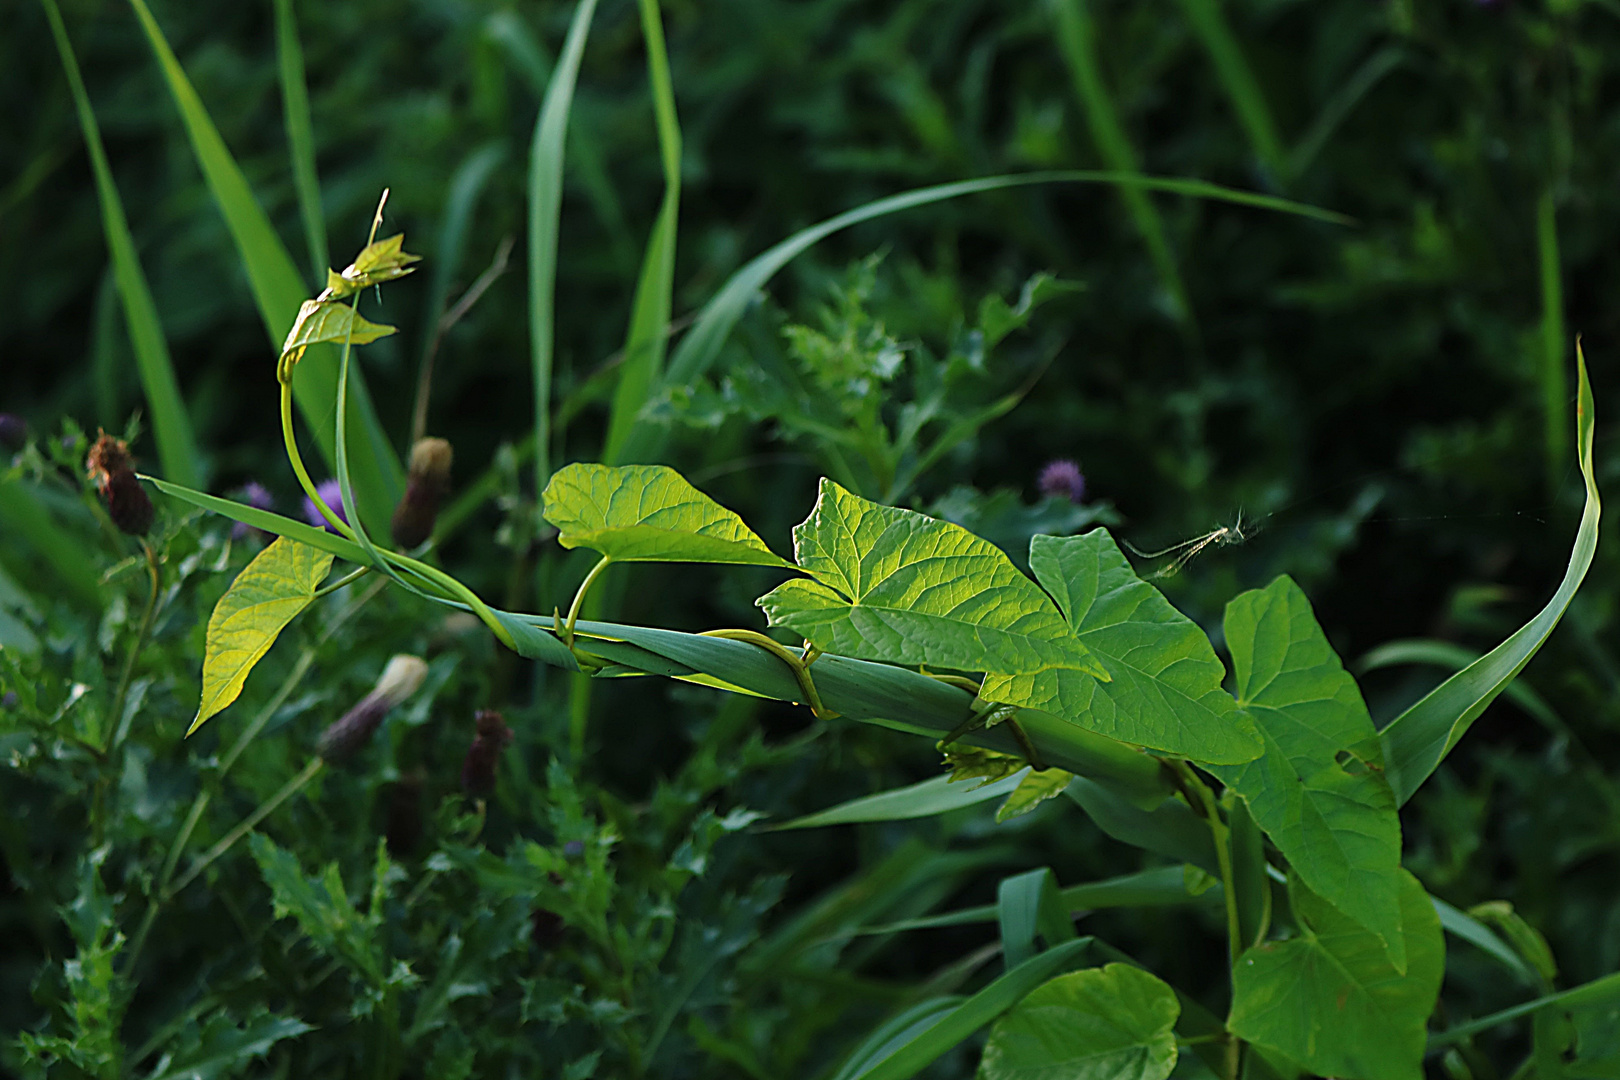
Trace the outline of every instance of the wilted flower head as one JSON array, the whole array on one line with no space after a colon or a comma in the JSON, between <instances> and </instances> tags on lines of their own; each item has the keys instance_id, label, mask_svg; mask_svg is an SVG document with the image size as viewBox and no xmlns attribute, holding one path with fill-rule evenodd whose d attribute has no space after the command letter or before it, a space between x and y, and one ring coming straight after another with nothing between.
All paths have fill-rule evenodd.
<instances>
[{"instance_id":1,"label":"wilted flower head","mask_svg":"<svg viewBox=\"0 0 1620 1080\"><path fill-rule=\"evenodd\" d=\"M274 501L269 491L261 484L256 481L249 481L236 494L239 501L260 510L271 511L274 507ZM241 522L235 522L231 532L232 541L239 541L256 532L263 532Z\"/></svg>"},{"instance_id":2,"label":"wilted flower head","mask_svg":"<svg viewBox=\"0 0 1620 1080\"><path fill-rule=\"evenodd\" d=\"M426 675L427 665L421 658L408 655L396 655L390 659L372 691L342 717L323 732L317 743L317 754L330 764L342 764L354 756L379 728L389 711L416 692Z\"/></svg>"},{"instance_id":3,"label":"wilted flower head","mask_svg":"<svg viewBox=\"0 0 1620 1080\"><path fill-rule=\"evenodd\" d=\"M469 796L485 798L494 791L496 780L496 769L501 753L513 740L514 736L501 714L494 710L481 710L475 715L476 736L464 759L461 776L462 787Z\"/></svg>"},{"instance_id":4,"label":"wilted flower head","mask_svg":"<svg viewBox=\"0 0 1620 1080\"><path fill-rule=\"evenodd\" d=\"M347 524L347 518L342 504L340 483L335 477L317 485L317 493L328 508L342 521ZM330 532L335 532L317 507L314 501L306 495L303 504L305 519L312 525Z\"/></svg>"},{"instance_id":5,"label":"wilted flower head","mask_svg":"<svg viewBox=\"0 0 1620 1080\"><path fill-rule=\"evenodd\" d=\"M102 431L90 450L86 460L86 472L95 484L113 522L123 533L142 537L149 531L155 516L154 507L133 471L133 460L125 442Z\"/></svg>"},{"instance_id":6,"label":"wilted flower head","mask_svg":"<svg viewBox=\"0 0 1620 1080\"><path fill-rule=\"evenodd\" d=\"M407 488L392 517L392 536L400 548L414 548L426 541L431 534L443 496L448 492L453 456L452 445L443 438L428 437L417 440L409 457Z\"/></svg>"},{"instance_id":7,"label":"wilted flower head","mask_svg":"<svg viewBox=\"0 0 1620 1080\"><path fill-rule=\"evenodd\" d=\"M1039 487L1044 495L1067 498L1074 504L1079 504L1083 501L1085 492L1085 479L1077 463L1069 458L1050 461L1042 470L1039 477Z\"/></svg>"}]
</instances>

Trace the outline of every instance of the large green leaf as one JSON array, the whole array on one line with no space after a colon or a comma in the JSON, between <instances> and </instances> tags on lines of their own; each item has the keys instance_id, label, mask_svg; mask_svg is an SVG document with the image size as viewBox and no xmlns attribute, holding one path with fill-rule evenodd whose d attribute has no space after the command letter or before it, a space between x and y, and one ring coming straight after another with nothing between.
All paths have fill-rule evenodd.
<instances>
[{"instance_id":1,"label":"large green leaf","mask_svg":"<svg viewBox=\"0 0 1620 1080\"><path fill-rule=\"evenodd\" d=\"M1262 758L1240 766L1212 768L1212 772L1247 801L1256 823L1267 833L1308 887L1380 938L1397 970L1406 967L1399 909L1401 839L1394 796L1384 776L1376 731L1357 687L1316 622L1309 601L1294 582L1283 575L1264 589L1245 592L1228 603L1225 618L1226 638L1233 657L1237 702L1256 720L1266 746Z\"/></svg>"},{"instance_id":2,"label":"large green leaf","mask_svg":"<svg viewBox=\"0 0 1620 1080\"><path fill-rule=\"evenodd\" d=\"M612 466L573 463L554 474L543 492L544 518L560 529L559 541L565 548L587 547L617 561L668 561L787 566L787 562L774 554L736 515L704 495L668 466Z\"/></svg>"},{"instance_id":3,"label":"large green leaf","mask_svg":"<svg viewBox=\"0 0 1620 1080\"><path fill-rule=\"evenodd\" d=\"M1488 654L1451 677L1384 728L1381 735L1388 776L1398 804L1404 804L1458 742L1481 713L1525 667L1557 625L1591 565L1597 545L1601 507L1593 466L1594 403L1583 354L1578 346L1577 446L1586 495L1584 509L1567 571L1554 595L1536 616Z\"/></svg>"},{"instance_id":4,"label":"large green leaf","mask_svg":"<svg viewBox=\"0 0 1620 1080\"><path fill-rule=\"evenodd\" d=\"M1313 1073L1353 1080L1421 1080L1426 1022L1437 998L1444 966L1444 943L1438 918L1421 885L1406 870L1401 872L1400 907L1406 938L1407 969L1403 975L1389 961L1380 939L1309 890L1295 874L1289 878L1289 896L1301 933L1294 939L1264 943L1244 952L1234 970L1234 1001L1228 1025L1234 1035L1286 1056Z\"/></svg>"},{"instance_id":5,"label":"large green leaf","mask_svg":"<svg viewBox=\"0 0 1620 1080\"><path fill-rule=\"evenodd\" d=\"M815 580L790 580L758 601L773 624L795 630L826 652L891 663L918 664L987 674L980 695L988 700L1043 709L1077 720L1069 704L1090 698L1089 684L1108 675L1070 630L1049 598L990 543L953 524L862 499L825 478L814 510L794 531L796 560Z\"/></svg>"},{"instance_id":6,"label":"large green leaf","mask_svg":"<svg viewBox=\"0 0 1620 1080\"><path fill-rule=\"evenodd\" d=\"M235 700L254 665L263 657L283 628L308 606L331 567L333 555L284 537L275 540L247 565L217 603L207 625L200 705L188 735Z\"/></svg>"},{"instance_id":7,"label":"large green leaf","mask_svg":"<svg viewBox=\"0 0 1620 1080\"><path fill-rule=\"evenodd\" d=\"M1035 989L995 1024L986 1046L978 1075L981 1080L1165 1080L1176 1066L1177 1050L1174 1026L1181 1012L1174 990L1153 975L1125 963L1112 963L1098 969L1089 969L1062 975Z\"/></svg>"},{"instance_id":8,"label":"large green leaf","mask_svg":"<svg viewBox=\"0 0 1620 1080\"><path fill-rule=\"evenodd\" d=\"M1068 620L1073 632L1101 662L1111 680L1075 686L1064 714L1078 719L1088 728L1121 740L1188 757L1201 763L1233 764L1255 759L1262 748L1253 724L1220 687L1226 671L1201 630L1173 607L1156 588L1138 578L1106 530L1096 529L1079 538L1033 537L1030 548L1030 568Z\"/></svg>"}]
</instances>

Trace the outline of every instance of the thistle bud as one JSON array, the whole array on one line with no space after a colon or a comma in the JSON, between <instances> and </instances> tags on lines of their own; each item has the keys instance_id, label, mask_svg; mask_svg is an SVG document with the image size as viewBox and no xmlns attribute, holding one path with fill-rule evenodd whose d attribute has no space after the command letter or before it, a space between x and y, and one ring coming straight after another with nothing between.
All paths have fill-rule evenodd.
<instances>
[{"instance_id":1,"label":"thistle bud","mask_svg":"<svg viewBox=\"0 0 1620 1080\"><path fill-rule=\"evenodd\" d=\"M415 548L429 538L436 520L441 500L448 491L453 457L452 444L441 438L428 437L417 440L410 455L406 490L392 517L392 534L396 544L405 549Z\"/></svg>"},{"instance_id":2,"label":"thistle bud","mask_svg":"<svg viewBox=\"0 0 1620 1080\"><path fill-rule=\"evenodd\" d=\"M317 744L317 754L329 764L340 765L352 758L371 738L391 710L415 693L426 675L427 665L421 658L407 655L395 655L388 663L373 690L322 733Z\"/></svg>"},{"instance_id":3,"label":"thistle bud","mask_svg":"<svg viewBox=\"0 0 1620 1080\"><path fill-rule=\"evenodd\" d=\"M0 413L0 448L15 451L21 450L27 441L28 425L22 417L7 413Z\"/></svg>"},{"instance_id":4,"label":"thistle bud","mask_svg":"<svg viewBox=\"0 0 1620 1080\"><path fill-rule=\"evenodd\" d=\"M464 759L461 776L462 789L471 797L484 798L494 791L496 782L496 769L501 753L513 740L513 734L500 713L493 710L480 710L476 716L476 736Z\"/></svg>"},{"instance_id":5,"label":"thistle bud","mask_svg":"<svg viewBox=\"0 0 1620 1080\"><path fill-rule=\"evenodd\" d=\"M154 507L133 471L133 460L124 441L108 435L103 430L90 450L86 460L87 473L96 486L114 524L124 533L135 536L144 536L151 527L155 514Z\"/></svg>"},{"instance_id":6,"label":"thistle bud","mask_svg":"<svg viewBox=\"0 0 1620 1080\"><path fill-rule=\"evenodd\" d=\"M1086 488L1085 479L1077 463L1073 460L1060 459L1049 462L1042 470L1039 477L1039 487L1044 495L1066 498L1072 503L1077 505L1083 502Z\"/></svg>"}]
</instances>

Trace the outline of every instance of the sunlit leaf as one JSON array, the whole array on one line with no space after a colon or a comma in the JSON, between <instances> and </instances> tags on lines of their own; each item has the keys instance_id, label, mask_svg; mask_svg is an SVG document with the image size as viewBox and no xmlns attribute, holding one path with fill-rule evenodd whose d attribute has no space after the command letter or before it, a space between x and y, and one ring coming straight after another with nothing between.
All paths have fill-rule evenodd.
<instances>
[{"instance_id":1,"label":"sunlit leaf","mask_svg":"<svg viewBox=\"0 0 1620 1080\"><path fill-rule=\"evenodd\" d=\"M333 301L305 300L301 306L297 317L282 346L281 363L284 370L289 364L295 364L309 345L323 342L365 344L395 333L396 327L372 323L356 313L351 306Z\"/></svg>"},{"instance_id":2,"label":"sunlit leaf","mask_svg":"<svg viewBox=\"0 0 1620 1080\"><path fill-rule=\"evenodd\" d=\"M1300 928L1299 937L1261 944L1246 951L1234 966L1234 1001L1228 1027L1235 1035L1286 1056L1314 1074L1354 1080L1421 1080L1427 1018L1436 1003L1444 966L1444 944L1437 915L1421 885L1404 869L1401 873L1400 901L1407 965L1404 975L1391 964L1380 939L1306 888L1296 874L1289 877L1289 899Z\"/></svg>"},{"instance_id":3,"label":"sunlit leaf","mask_svg":"<svg viewBox=\"0 0 1620 1080\"><path fill-rule=\"evenodd\" d=\"M1397 970L1404 968L1399 899L1400 827L1393 794L1386 780L1375 728L1358 689L1315 620L1309 600L1285 575L1264 589L1242 593L1228 604L1225 619L1226 638L1233 657L1237 701L1256 721L1267 748L1260 759L1241 766L1212 768L1214 774L1244 797L1257 824L1272 839L1307 886L1382 939Z\"/></svg>"},{"instance_id":4,"label":"sunlit leaf","mask_svg":"<svg viewBox=\"0 0 1620 1080\"><path fill-rule=\"evenodd\" d=\"M993 1026L978 1072L980 1080L1054 1080L1059 1077L1081 1080L1165 1080L1174 1068L1178 1053L1173 1029L1181 1010L1173 989L1150 973L1120 962L1062 975L1036 988Z\"/></svg>"},{"instance_id":5,"label":"sunlit leaf","mask_svg":"<svg viewBox=\"0 0 1620 1080\"><path fill-rule=\"evenodd\" d=\"M315 592L330 570L334 555L283 537L276 540L247 565L216 605L207 625L201 701L188 735L235 700L254 665L264 656L282 629L312 601Z\"/></svg>"},{"instance_id":6,"label":"sunlit leaf","mask_svg":"<svg viewBox=\"0 0 1620 1080\"><path fill-rule=\"evenodd\" d=\"M1033 537L1030 550L1031 569L1064 614L1073 631L1109 673L1109 682L1075 683L1066 698L1064 713L1093 730L1114 738L1210 764L1236 764L1257 758L1262 747L1252 722L1220 687L1226 671L1201 630L1172 606L1154 586L1138 578L1106 530L1096 529L1079 538Z\"/></svg>"},{"instance_id":7,"label":"sunlit leaf","mask_svg":"<svg viewBox=\"0 0 1620 1080\"><path fill-rule=\"evenodd\" d=\"M994 546L957 526L913 512L864 500L825 478L814 510L794 532L796 561L816 579L788 581L758 601L773 625L791 628L830 653L878 661L987 673L980 695L988 700L1043 709L1076 721L1083 719L1069 705L1090 695L1089 683L1108 677L1089 650L1073 635L1050 599Z\"/></svg>"},{"instance_id":8,"label":"sunlit leaf","mask_svg":"<svg viewBox=\"0 0 1620 1080\"><path fill-rule=\"evenodd\" d=\"M596 464L572 464L554 473L543 494L545 519L560 529L559 541L565 548L586 547L618 561L666 561L787 566L786 562L774 554L736 515L704 495L668 466L607 466Z\"/></svg>"}]
</instances>

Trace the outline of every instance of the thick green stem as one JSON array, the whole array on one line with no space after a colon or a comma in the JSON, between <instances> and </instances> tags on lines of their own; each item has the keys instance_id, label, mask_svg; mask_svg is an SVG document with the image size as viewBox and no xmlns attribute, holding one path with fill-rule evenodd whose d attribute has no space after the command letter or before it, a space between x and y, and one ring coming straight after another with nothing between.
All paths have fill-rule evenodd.
<instances>
[{"instance_id":1,"label":"thick green stem","mask_svg":"<svg viewBox=\"0 0 1620 1080\"><path fill-rule=\"evenodd\" d=\"M283 436L287 455L301 486L317 510L333 529L351 541L356 539L353 531L322 499L302 460L294 432L292 410L292 389L290 380L281 383L280 401Z\"/></svg>"},{"instance_id":2,"label":"thick green stem","mask_svg":"<svg viewBox=\"0 0 1620 1080\"><path fill-rule=\"evenodd\" d=\"M612 561L611 557L604 555L586 575L576 592L567 615L565 643L572 645L575 625L585 597L590 587L598 576Z\"/></svg>"},{"instance_id":3,"label":"thick green stem","mask_svg":"<svg viewBox=\"0 0 1620 1080\"><path fill-rule=\"evenodd\" d=\"M1218 803L1211 789L1197 775L1188 763L1179 760L1171 762L1171 766L1194 810L1204 817L1211 830L1223 889L1227 925L1230 965L1234 970L1243 947L1236 877L1234 873L1229 828L1221 815ZM1227 1062L1229 1080L1237 1080L1242 1060L1242 1041L1229 1035Z\"/></svg>"}]
</instances>

